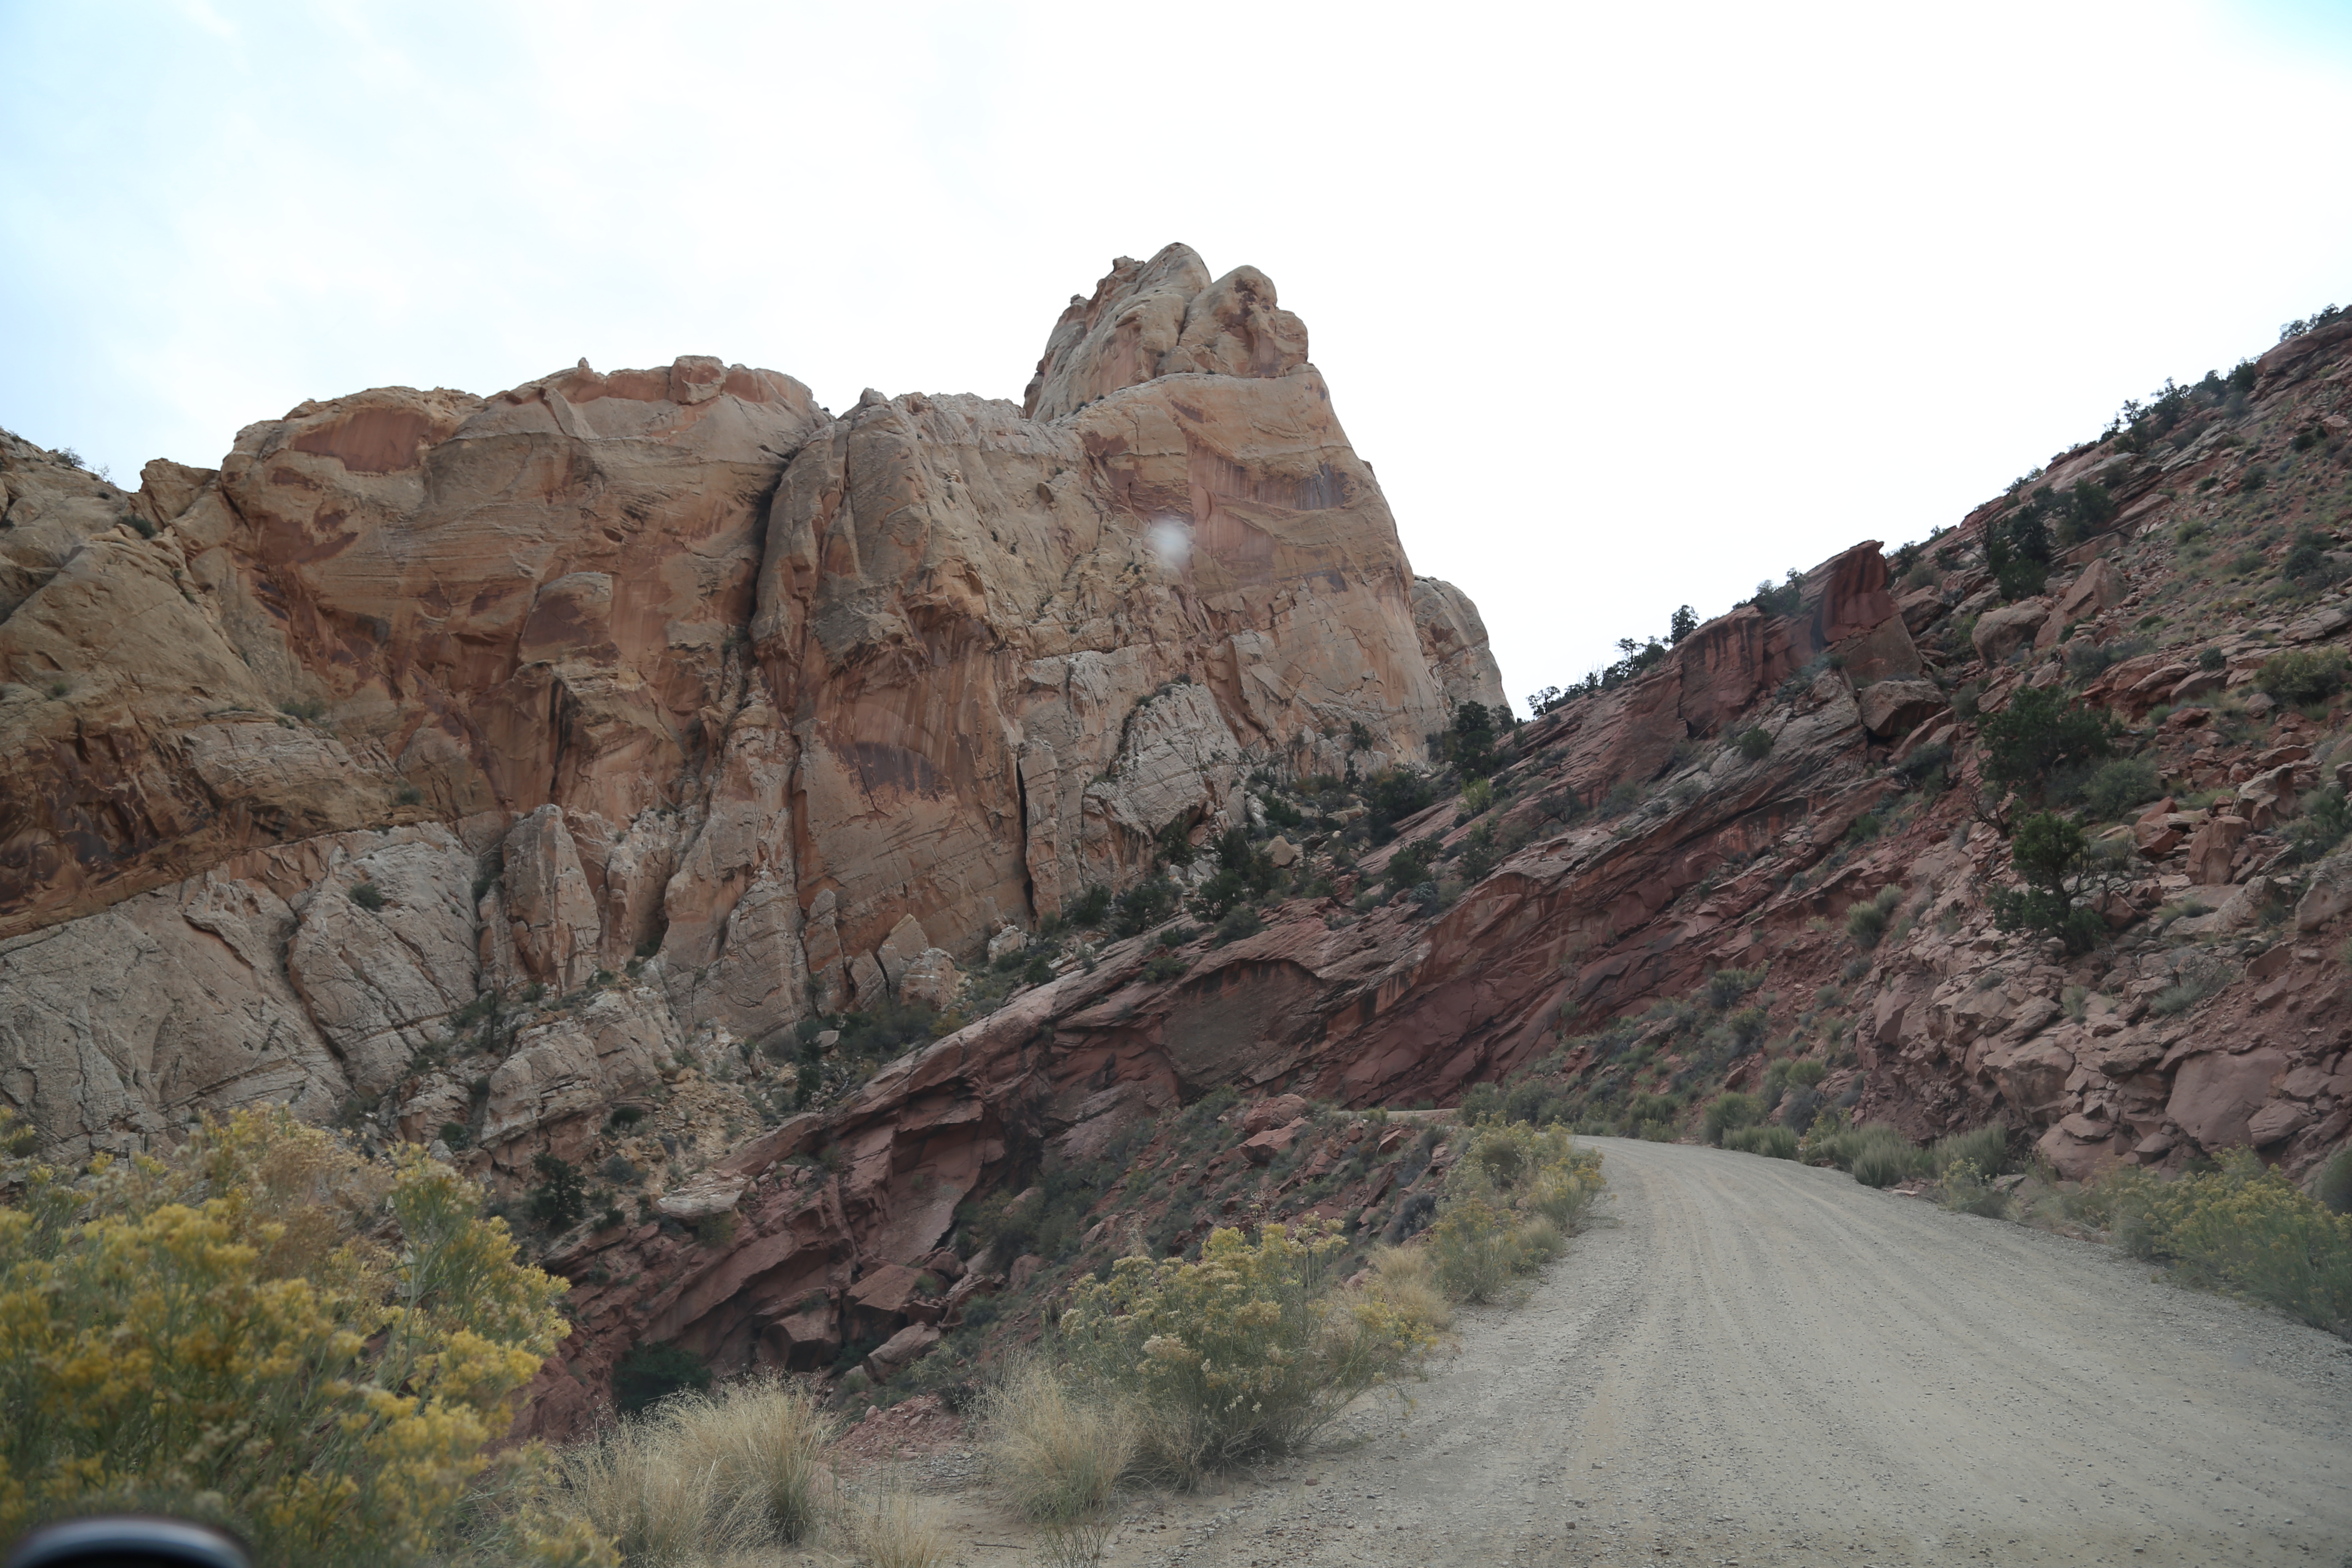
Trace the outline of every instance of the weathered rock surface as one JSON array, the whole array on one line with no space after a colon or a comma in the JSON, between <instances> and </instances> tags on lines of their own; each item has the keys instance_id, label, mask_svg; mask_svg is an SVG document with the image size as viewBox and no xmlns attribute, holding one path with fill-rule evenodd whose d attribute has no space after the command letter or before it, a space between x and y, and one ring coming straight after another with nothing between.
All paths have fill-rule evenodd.
<instances>
[{"instance_id":1,"label":"weathered rock surface","mask_svg":"<svg viewBox=\"0 0 2352 1568\"><path fill-rule=\"evenodd\" d=\"M636 963L669 1019L646 1038L759 1037L809 1014L904 995L946 1006L961 989L953 963L1006 924L1032 926L1087 886L1135 880L1170 826L1222 828L1250 766L1332 772L1413 759L1460 700L1502 700L1475 608L1449 584L1416 585L1377 484L1336 423L1301 324L1253 268L1217 278L1177 245L1145 263L1124 260L1055 327L1025 408L977 397L870 395L835 418L789 377L692 355L656 371L565 371L494 396L386 387L248 426L217 472L153 463L134 496L8 437L0 563L0 1012L16 1035L12 1097L61 1139L131 1142L267 1084L320 1103L393 1093L477 994L575 993ZM132 1005L136 1026L50 1006L55 987L116 986L200 929L160 911L204 900L241 905L276 933L203 987ZM585 1044L535 1044L537 1110L496 1110L500 1132L635 1076L586 1068ZM215 1068L146 1063L160 1032L209 1062L248 1026L271 1037Z\"/></svg>"}]
</instances>

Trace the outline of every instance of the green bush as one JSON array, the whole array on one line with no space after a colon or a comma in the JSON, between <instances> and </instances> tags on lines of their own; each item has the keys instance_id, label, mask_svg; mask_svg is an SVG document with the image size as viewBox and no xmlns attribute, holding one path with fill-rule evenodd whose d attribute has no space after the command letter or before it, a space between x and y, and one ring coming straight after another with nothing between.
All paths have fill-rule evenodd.
<instances>
[{"instance_id":1,"label":"green bush","mask_svg":"<svg viewBox=\"0 0 2352 1568\"><path fill-rule=\"evenodd\" d=\"M2290 650L2273 656L2262 665L2254 681L2258 688L2279 701L2297 705L2318 701L2331 696L2347 684L2348 658L2342 648Z\"/></svg>"},{"instance_id":2,"label":"green bush","mask_svg":"<svg viewBox=\"0 0 2352 1568\"><path fill-rule=\"evenodd\" d=\"M1724 1146L1734 1151L1758 1154L1769 1158L1796 1161L1800 1145L1798 1135L1787 1127L1774 1124L1754 1124L1735 1129L1727 1134Z\"/></svg>"},{"instance_id":3,"label":"green bush","mask_svg":"<svg viewBox=\"0 0 2352 1568\"><path fill-rule=\"evenodd\" d=\"M2018 825L2011 842L2011 861L2026 886L2019 889L1995 889L1989 897L1998 927L2004 931L2022 930L2062 938L2070 952L2086 952L2105 931L2105 922L2093 910L2074 906L2074 887L2094 868L2090 845L2079 824L2060 814L2044 812L2027 817Z\"/></svg>"},{"instance_id":4,"label":"green bush","mask_svg":"<svg viewBox=\"0 0 2352 1568\"><path fill-rule=\"evenodd\" d=\"M2077 769L2106 755L2112 748L2113 724L2104 710L2079 706L2055 689L2021 688L2002 710L1981 720L1979 736L1986 752L1985 774L1993 784L2012 787L2038 802L2054 771Z\"/></svg>"},{"instance_id":5,"label":"green bush","mask_svg":"<svg viewBox=\"0 0 2352 1568\"><path fill-rule=\"evenodd\" d=\"M1256 934L1264 929L1264 923L1256 910L1245 905L1230 910L1219 922L1215 930L1215 940L1220 946Z\"/></svg>"},{"instance_id":6,"label":"green bush","mask_svg":"<svg viewBox=\"0 0 2352 1568\"><path fill-rule=\"evenodd\" d=\"M1153 983L1162 983L1181 977L1189 969L1189 962L1181 955L1171 952L1162 952L1150 959L1143 967L1143 978Z\"/></svg>"},{"instance_id":7,"label":"green bush","mask_svg":"<svg viewBox=\"0 0 2352 1568\"><path fill-rule=\"evenodd\" d=\"M1175 910L1180 895L1176 885L1162 876L1149 879L1122 892L1113 900L1109 927L1116 936L1126 937L1136 935L1166 919Z\"/></svg>"},{"instance_id":8,"label":"green bush","mask_svg":"<svg viewBox=\"0 0 2352 1568\"><path fill-rule=\"evenodd\" d=\"M541 1181L526 1189L528 1209L533 1219L553 1230L566 1229L585 1214L585 1191L581 1173L573 1164L545 1152L533 1156L533 1167Z\"/></svg>"},{"instance_id":9,"label":"green bush","mask_svg":"<svg viewBox=\"0 0 2352 1568\"><path fill-rule=\"evenodd\" d=\"M388 901L383 892L371 881L363 880L353 885L349 890L349 897L352 902L370 911L377 911L384 908Z\"/></svg>"},{"instance_id":10,"label":"green bush","mask_svg":"<svg viewBox=\"0 0 2352 1568\"><path fill-rule=\"evenodd\" d=\"M1532 1271L1557 1255L1564 1237L1580 1230L1603 1187L1598 1156L1578 1147L1564 1128L1536 1129L1526 1124L1491 1123L1475 1130L1465 1153L1448 1178L1446 1191L1426 1244L1434 1278L1442 1289L1458 1300L1492 1301L1506 1296L1515 1277Z\"/></svg>"},{"instance_id":11,"label":"green bush","mask_svg":"<svg viewBox=\"0 0 2352 1568\"><path fill-rule=\"evenodd\" d=\"M1428 779L1405 770L1391 769L1375 775L1366 785L1365 801L1369 810L1367 823L1374 843L1384 843L1394 837L1393 824L1424 810L1434 799L1433 786Z\"/></svg>"},{"instance_id":12,"label":"green bush","mask_svg":"<svg viewBox=\"0 0 2352 1568\"><path fill-rule=\"evenodd\" d=\"M1847 933L1858 948L1867 951L1875 947L1884 936L1903 896L1899 886L1891 885L1883 889L1871 900L1856 903L1849 910L1846 925Z\"/></svg>"},{"instance_id":13,"label":"green bush","mask_svg":"<svg viewBox=\"0 0 2352 1568\"><path fill-rule=\"evenodd\" d=\"M1717 1096L1707 1107L1703 1119L1706 1133L1709 1142L1721 1146L1727 1131L1752 1124L1760 1116L1761 1109L1756 1098L1744 1092L1732 1091Z\"/></svg>"},{"instance_id":14,"label":"green bush","mask_svg":"<svg viewBox=\"0 0 2352 1568\"><path fill-rule=\"evenodd\" d=\"M1739 734L1735 743L1741 757L1751 763L1759 761L1770 752L1774 742L1771 734L1760 727L1752 727Z\"/></svg>"},{"instance_id":15,"label":"green bush","mask_svg":"<svg viewBox=\"0 0 2352 1568\"><path fill-rule=\"evenodd\" d=\"M2303 814L2286 826L2285 834L2298 861L2307 864L2320 860L2352 832L2352 805L2342 788L2333 785L2303 800Z\"/></svg>"},{"instance_id":16,"label":"green bush","mask_svg":"<svg viewBox=\"0 0 2352 1568\"><path fill-rule=\"evenodd\" d=\"M1711 972L1702 989L1705 1005L1717 1010L1727 1009L1763 981L1765 971L1762 967L1745 970L1734 967L1726 967Z\"/></svg>"},{"instance_id":17,"label":"green bush","mask_svg":"<svg viewBox=\"0 0 2352 1568\"><path fill-rule=\"evenodd\" d=\"M1391 891L1408 889L1432 880L1432 867L1438 846L1432 838L1400 847L1392 855L1384 871L1384 879Z\"/></svg>"},{"instance_id":18,"label":"green bush","mask_svg":"<svg viewBox=\"0 0 2352 1568\"><path fill-rule=\"evenodd\" d=\"M1075 928L1092 928L1101 926L1109 911L1113 895L1108 886L1095 885L1085 889L1078 897L1064 906L1062 914L1065 923Z\"/></svg>"},{"instance_id":19,"label":"green bush","mask_svg":"<svg viewBox=\"0 0 2352 1568\"><path fill-rule=\"evenodd\" d=\"M2323 1169L2315 1185L2315 1197L2332 1212L2340 1215L2352 1214L2352 1146L2338 1152Z\"/></svg>"},{"instance_id":20,"label":"green bush","mask_svg":"<svg viewBox=\"0 0 2352 1568\"><path fill-rule=\"evenodd\" d=\"M1785 1079L1790 1085L1811 1088L1819 1085L1827 1076L1828 1068L1826 1064L1821 1060L1800 1058L1786 1063Z\"/></svg>"},{"instance_id":21,"label":"green bush","mask_svg":"<svg viewBox=\"0 0 2352 1568\"><path fill-rule=\"evenodd\" d=\"M1681 1106L1673 1096L1651 1093L1634 1095L1628 1102L1625 1119L1629 1130L1637 1131L1643 1124L1654 1122L1670 1124L1680 1113Z\"/></svg>"},{"instance_id":22,"label":"green bush","mask_svg":"<svg viewBox=\"0 0 2352 1568\"><path fill-rule=\"evenodd\" d=\"M1880 1187L1930 1172L1933 1164L1927 1152L1918 1149L1896 1128L1887 1123L1870 1123L1856 1127L1844 1126L1843 1112L1825 1110L1821 1113L1802 1146L1801 1157L1809 1163L1833 1164L1850 1172L1861 1184Z\"/></svg>"},{"instance_id":23,"label":"green bush","mask_svg":"<svg viewBox=\"0 0 2352 1568\"><path fill-rule=\"evenodd\" d=\"M1910 1162L1898 1152L1882 1147L1871 1147L1864 1150L1856 1155L1851 1167L1851 1173L1858 1184L1874 1188L1883 1188L1902 1181L1910 1172Z\"/></svg>"},{"instance_id":24,"label":"green bush","mask_svg":"<svg viewBox=\"0 0 2352 1568\"><path fill-rule=\"evenodd\" d=\"M1946 1210L2000 1220L2009 1216L2010 1194L1990 1182L1990 1173L1964 1158L1950 1164L1943 1173L1944 1193L1941 1201Z\"/></svg>"},{"instance_id":25,"label":"green bush","mask_svg":"<svg viewBox=\"0 0 2352 1568\"><path fill-rule=\"evenodd\" d=\"M2165 1181L2137 1166L2114 1170L2099 1182L2093 1206L2108 1216L2117 1242L2135 1257L2165 1262L2193 1283L2240 1292L2324 1329L2352 1338L2352 1219L2294 1187L2279 1169L2265 1166L2250 1149L2227 1154L2219 1169Z\"/></svg>"},{"instance_id":26,"label":"green bush","mask_svg":"<svg viewBox=\"0 0 2352 1568\"><path fill-rule=\"evenodd\" d=\"M2086 811L2095 817L2108 820L2118 818L2130 809L2161 795L2159 773L2151 762L2135 758L2110 760L2094 773L2080 792Z\"/></svg>"},{"instance_id":27,"label":"green bush","mask_svg":"<svg viewBox=\"0 0 2352 1568\"><path fill-rule=\"evenodd\" d=\"M1991 1124L1940 1139L1931 1148L1930 1154L1933 1169L1940 1174L1959 1164L1969 1164L1987 1178L2005 1173L2010 1168L2008 1129L1999 1124Z\"/></svg>"}]
</instances>

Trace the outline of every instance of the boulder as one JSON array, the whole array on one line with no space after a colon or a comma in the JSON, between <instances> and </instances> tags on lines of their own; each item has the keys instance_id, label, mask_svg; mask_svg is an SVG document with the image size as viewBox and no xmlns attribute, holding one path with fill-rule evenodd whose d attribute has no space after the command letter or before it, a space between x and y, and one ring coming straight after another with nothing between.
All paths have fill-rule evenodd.
<instances>
[{"instance_id":1,"label":"boulder","mask_svg":"<svg viewBox=\"0 0 2352 1568\"><path fill-rule=\"evenodd\" d=\"M2251 826L2245 818L2232 815L2210 816L2196 829L2188 845L2189 874L2193 885L2218 886L2230 882L2235 854Z\"/></svg>"},{"instance_id":2,"label":"boulder","mask_svg":"<svg viewBox=\"0 0 2352 1568\"><path fill-rule=\"evenodd\" d=\"M2296 764L2291 762L2257 773L2236 786L2237 811L2245 816L2252 831L2263 831L2278 821L2298 816L2300 805L2294 782Z\"/></svg>"},{"instance_id":3,"label":"boulder","mask_svg":"<svg viewBox=\"0 0 2352 1568\"><path fill-rule=\"evenodd\" d=\"M1018 927L1008 924L996 932L987 944L986 952L988 959L992 963L1010 953L1024 951L1031 943L1027 933Z\"/></svg>"},{"instance_id":4,"label":"boulder","mask_svg":"<svg viewBox=\"0 0 2352 1568\"><path fill-rule=\"evenodd\" d=\"M2165 700L2177 705L2211 695L2223 689L2225 679L2222 672L2200 669L2192 672L2175 683L2167 694Z\"/></svg>"},{"instance_id":5,"label":"boulder","mask_svg":"<svg viewBox=\"0 0 2352 1568\"><path fill-rule=\"evenodd\" d=\"M1275 1127L1293 1122L1307 1113L1310 1104L1304 1097L1294 1093L1286 1093L1262 1099L1250 1105L1243 1113L1241 1124L1244 1135L1255 1135Z\"/></svg>"},{"instance_id":6,"label":"boulder","mask_svg":"<svg viewBox=\"0 0 2352 1568\"><path fill-rule=\"evenodd\" d=\"M890 986L896 989L919 958L932 946L919 921L909 914L901 917L884 942L875 951L875 957Z\"/></svg>"},{"instance_id":7,"label":"boulder","mask_svg":"<svg viewBox=\"0 0 2352 1568\"><path fill-rule=\"evenodd\" d=\"M900 975L898 990L902 1002L925 1006L936 1012L944 1012L953 1005L964 987L964 978L950 954L939 948L929 948L920 952Z\"/></svg>"},{"instance_id":8,"label":"boulder","mask_svg":"<svg viewBox=\"0 0 2352 1568\"><path fill-rule=\"evenodd\" d=\"M1266 844L1265 852L1273 866L1286 869L1297 863L1301 854L1301 850L1284 837L1278 835Z\"/></svg>"},{"instance_id":9,"label":"boulder","mask_svg":"<svg viewBox=\"0 0 2352 1568\"><path fill-rule=\"evenodd\" d=\"M2058 600L2054 618L2062 624L2088 619L2120 604L2130 589L2123 573L2106 559L2095 559Z\"/></svg>"},{"instance_id":10,"label":"boulder","mask_svg":"<svg viewBox=\"0 0 2352 1568\"><path fill-rule=\"evenodd\" d=\"M886 1382L898 1372L927 1355L936 1347L942 1336L939 1328L931 1323L911 1323L898 1331L868 1355L865 1364L869 1376L877 1383Z\"/></svg>"},{"instance_id":11,"label":"boulder","mask_svg":"<svg viewBox=\"0 0 2352 1568\"><path fill-rule=\"evenodd\" d=\"M1903 733L1917 726L1948 706L1943 694L1931 681L1892 679L1878 681L1861 689L1855 696L1864 725L1873 734L1883 739Z\"/></svg>"},{"instance_id":12,"label":"boulder","mask_svg":"<svg viewBox=\"0 0 2352 1568\"><path fill-rule=\"evenodd\" d=\"M775 1319L762 1336L768 1353L788 1370L800 1371L822 1367L832 1361L843 1343L837 1317L829 1300Z\"/></svg>"},{"instance_id":13,"label":"boulder","mask_svg":"<svg viewBox=\"0 0 2352 1568\"><path fill-rule=\"evenodd\" d=\"M1289 1150L1308 1125L1307 1119L1301 1118L1281 1127L1269 1129L1246 1140L1242 1146L1243 1154L1252 1164L1265 1165Z\"/></svg>"},{"instance_id":14,"label":"boulder","mask_svg":"<svg viewBox=\"0 0 2352 1568\"><path fill-rule=\"evenodd\" d=\"M2352 850L2339 850L2322 859L2313 870L2310 882L2294 909L2294 921L2298 931L2312 931L2352 910Z\"/></svg>"},{"instance_id":15,"label":"boulder","mask_svg":"<svg viewBox=\"0 0 2352 1568\"><path fill-rule=\"evenodd\" d=\"M2046 604L2036 599L1992 610L1980 616L1969 637L1978 657L1990 665L2000 664L2016 650L2032 646L2052 613Z\"/></svg>"},{"instance_id":16,"label":"boulder","mask_svg":"<svg viewBox=\"0 0 2352 1568\"><path fill-rule=\"evenodd\" d=\"M2307 1105L2286 1100L2273 1100L2263 1106L2247 1122L2247 1141L2257 1148L2266 1147L2284 1142L2316 1118L2317 1112Z\"/></svg>"},{"instance_id":17,"label":"boulder","mask_svg":"<svg viewBox=\"0 0 2352 1568\"><path fill-rule=\"evenodd\" d=\"M2064 1088L2076 1065L2074 1056L2049 1039L2033 1039L2017 1047L1997 1069L1997 1079L2005 1100L2020 1112L2036 1121L2046 1123L2055 1120L2062 1108L2070 1102Z\"/></svg>"},{"instance_id":18,"label":"boulder","mask_svg":"<svg viewBox=\"0 0 2352 1568\"><path fill-rule=\"evenodd\" d=\"M735 1209L748 1184L742 1175L714 1171L702 1173L663 1194L653 1205L659 1212L684 1222L691 1222Z\"/></svg>"},{"instance_id":19,"label":"boulder","mask_svg":"<svg viewBox=\"0 0 2352 1568\"><path fill-rule=\"evenodd\" d=\"M2210 1151L2248 1143L2252 1119L2269 1099L2272 1081L2284 1070L2287 1058L2277 1049L2260 1048L2237 1055L2209 1050L2189 1056L2178 1066L2166 1111L2168 1120Z\"/></svg>"}]
</instances>

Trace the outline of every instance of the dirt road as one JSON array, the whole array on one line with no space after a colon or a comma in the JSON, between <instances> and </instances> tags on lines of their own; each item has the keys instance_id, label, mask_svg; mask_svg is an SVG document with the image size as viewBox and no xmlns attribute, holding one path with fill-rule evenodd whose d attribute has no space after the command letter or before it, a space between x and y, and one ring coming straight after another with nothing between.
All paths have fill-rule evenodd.
<instances>
[{"instance_id":1,"label":"dirt road","mask_svg":"<svg viewBox=\"0 0 2352 1568\"><path fill-rule=\"evenodd\" d=\"M2113 1250L1862 1188L1841 1173L1706 1149L1596 1139L1606 1153L1618 1224L1587 1234L1522 1308L1466 1316L1458 1355L1418 1388L1412 1414L1353 1414L1325 1452L1222 1495L1142 1504L1119 1531L1108 1561L1122 1565L1731 1563L1746 1565L1944 1563L2341 1564L2352 1549L2352 1345L2262 1311L2160 1282Z\"/></svg>"}]
</instances>

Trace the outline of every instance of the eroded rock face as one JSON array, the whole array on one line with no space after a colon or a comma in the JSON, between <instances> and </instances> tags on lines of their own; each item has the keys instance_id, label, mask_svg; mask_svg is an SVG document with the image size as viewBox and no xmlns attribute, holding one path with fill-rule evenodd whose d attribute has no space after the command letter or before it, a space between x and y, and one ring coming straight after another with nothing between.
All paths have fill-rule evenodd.
<instances>
[{"instance_id":1,"label":"eroded rock face","mask_svg":"<svg viewBox=\"0 0 2352 1568\"><path fill-rule=\"evenodd\" d=\"M320 1106L386 1097L402 1129L467 1123L486 1142L524 1146L641 1072L578 1019L518 1050L483 1121L426 1058L478 995L532 995L542 1007L603 985L657 999L666 1023L631 1026L656 1054L680 1039L758 1039L808 1015L907 996L946 1006L991 932L1034 925L1091 884L1122 888L1148 869L1156 836L1239 820L1238 781L1255 765L1328 772L1412 760L1459 700L1501 700L1475 606L1447 584L1416 585L1379 487L1338 426L1301 323L1254 268L1216 277L1181 245L1115 269L1055 327L1026 403L872 394L835 418L789 377L704 357L604 375L583 364L493 396L383 387L247 426L217 472L154 463L133 496L9 437L0 477L0 1005L15 1045L9 1096L71 1143L136 1142L201 1110L269 1092ZM230 963L206 946L198 918L268 930ZM161 973L199 950L207 981L176 994Z\"/></svg>"}]
</instances>

